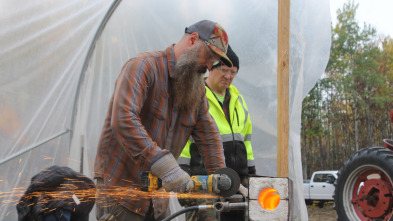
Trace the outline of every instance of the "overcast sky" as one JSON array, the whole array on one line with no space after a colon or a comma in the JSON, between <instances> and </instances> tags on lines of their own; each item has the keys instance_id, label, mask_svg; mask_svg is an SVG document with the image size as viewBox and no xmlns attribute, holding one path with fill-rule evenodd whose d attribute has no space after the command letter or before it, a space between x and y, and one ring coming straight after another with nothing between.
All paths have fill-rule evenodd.
<instances>
[{"instance_id":1,"label":"overcast sky","mask_svg":"<svg viewBox=\"0 0 393 221\"><path fill-rule=\"evenodd\" d=\"M356 17L359 22L363 28L363 22L370 24L376 28L378 34L384 34L382 35L393 37L393 0L355 0L355 3L359 4L357 11ZM337 9L342 7L348 0L330 0L330 6L332 21L335 24L337 19L336 13Z\"/></svg>"}]
</instances>

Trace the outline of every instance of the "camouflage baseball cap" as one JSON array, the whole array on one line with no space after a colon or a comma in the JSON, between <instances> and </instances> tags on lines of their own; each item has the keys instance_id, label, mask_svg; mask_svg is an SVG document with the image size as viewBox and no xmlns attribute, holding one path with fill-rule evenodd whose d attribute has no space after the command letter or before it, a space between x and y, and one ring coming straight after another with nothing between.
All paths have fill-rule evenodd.
<instances>
[{"instance_id":1,"label":"camouflage baseball cap","mask_svg":"<svg viewBox=\"0 0 393 221\"><path fill-rule=\"evenodd\" d=\"M207 20L202 20L190 26L185 29L185 33L191 34L195 32L198 33L200 39L204 41L208 46L210 48L217 54L221 57L222 62L229 67L232 67L232 63L230 59L226 55L228 48L228 38L227 34L223 28L218 24L214 22Z\"/></svg>"}]
</instances>

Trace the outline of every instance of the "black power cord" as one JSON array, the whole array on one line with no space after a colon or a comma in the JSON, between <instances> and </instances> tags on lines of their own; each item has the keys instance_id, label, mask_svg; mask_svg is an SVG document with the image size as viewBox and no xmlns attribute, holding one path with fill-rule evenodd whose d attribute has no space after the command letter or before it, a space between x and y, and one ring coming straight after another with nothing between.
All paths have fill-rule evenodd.
<instances>
[{"instance_id":1,"label":"black power cord","mask_svg":"<svg viewBox=\"0 0 393 221\"><path fill-rule=\"evenodd\" d=\"M177 213L172 214L161 221L167 221L171 220L176 217L180 215L189 211L196 210L198 211L199 210L214 209L213 205L202 205L198 206L194 206L188 207L182 210L175 212Z\"/></svg>"}]
</instances>

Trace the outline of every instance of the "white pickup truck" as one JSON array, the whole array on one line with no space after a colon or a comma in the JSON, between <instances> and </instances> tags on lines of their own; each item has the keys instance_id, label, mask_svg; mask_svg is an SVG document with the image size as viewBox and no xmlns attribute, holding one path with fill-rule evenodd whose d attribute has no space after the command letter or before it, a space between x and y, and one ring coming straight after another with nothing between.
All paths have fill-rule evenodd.
<instances>
[{"instance_id":1,"label":"white pickup truck","mask_svg":"<svg viewBox=\"0 0 393 221\"><path fill-rule=\"evenodd\" d=\"M318 205L319 207L323 207L324 203L328 201L334 201L333 196L335 189L334 183L337 178L337 172L339 171L317 171L312 174L311 180L305 180L303 181L304 191L304 197L307 205L312 204L314 200L319 201Z\"/></svg>"}]
</instances>

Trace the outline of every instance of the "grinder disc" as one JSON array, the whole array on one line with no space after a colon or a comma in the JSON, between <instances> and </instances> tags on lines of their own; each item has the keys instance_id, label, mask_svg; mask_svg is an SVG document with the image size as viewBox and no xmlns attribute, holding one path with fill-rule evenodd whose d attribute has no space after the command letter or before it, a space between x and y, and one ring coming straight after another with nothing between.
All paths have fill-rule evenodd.
<instances>
[{"instance_id":1,"label":"grinder disc","mask_svg":"<svg viewBox=\"0 0 393 221\"><path fill-rule=\"evenodd\" d=\"M231 181L231 185L229 189L225 190L220 190L220 192L218 194L219 196L224 197L229 197L237 193L239 189L240 185L240 178L236 171L230 168L221 168L214 172L214 174L223 174L227 175L230 179Z\"/></svg>"}]
</instances>

